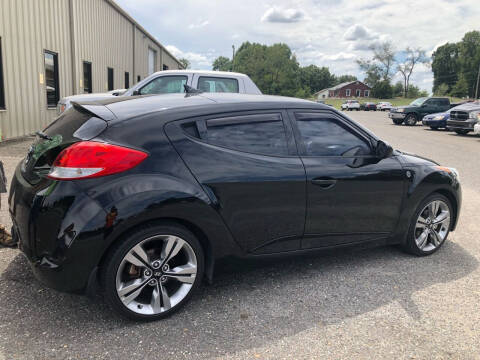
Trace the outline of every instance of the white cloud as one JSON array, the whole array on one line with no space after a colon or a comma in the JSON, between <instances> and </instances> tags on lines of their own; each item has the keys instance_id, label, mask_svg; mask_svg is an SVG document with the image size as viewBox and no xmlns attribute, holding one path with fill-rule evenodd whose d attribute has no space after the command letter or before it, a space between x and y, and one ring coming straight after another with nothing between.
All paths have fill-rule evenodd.
<instances>
[{"instance_id":1,"label":"white cloud","mask_svg":"<svg viewBox=\"0 0 480 360\"><path fill-rule=\"evenodd\" d=\"M267 9L261 18L262 22L288 23L292 23L302 21L305 17L305 13L301 9L285 8L272 7Z\"/></svg>"},{"instance_id":2,"label":"white cloud","mask_svg":"<svg viewBox=\"0 0 480 360\"><path fill-rule=\"evenodd\" d=\"M167 45L166 48L171 54L178 58L185 58L190 61L192 69L205 68L210 66L213 60L211 56L208 56L199 53L191 52L184 52L172 45ZM208 53L210 55L213 53Z\"/></svg>"},{"instance_id":3,"label":"white cloud","mask_svg":"<svg viewBox=\"0 0 480 360\"><path fill-rule=\"evenodd\" d=\"M193 23L188 26L189 29L196 29L201 28L207 26L210 22L207 20L197 23Z\"/></svg>"},{"instance_id":4,"label":"white cloud","mask_svg":"<svg viewBox=\"0 0 480 360\"><path fill-rule=\"evenodd\" d=\"M348 28L343 36L345 40L349 41L353 41L361 39L365 39L369 40L378 37L378 34L375 33L369 29L359 24L355 24Z\"/></svg>"}]
</instances>

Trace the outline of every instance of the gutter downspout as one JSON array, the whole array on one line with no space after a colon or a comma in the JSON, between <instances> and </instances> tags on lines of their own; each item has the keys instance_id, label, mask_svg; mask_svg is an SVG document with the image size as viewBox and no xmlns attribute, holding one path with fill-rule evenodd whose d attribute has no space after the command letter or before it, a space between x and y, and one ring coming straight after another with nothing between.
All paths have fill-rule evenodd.
<instances>
[{"instance_id":1,"label":"gutter downspout","mask_svg":"<svg viewBox=\"0 0 480 360\"><path fill-rule=\"evenodd\" d=\"M76 52L75 39L75 35L74 31L75 31L73 11L73 0L69 0L69 13L70 29L70 33L71 55L72 77L72 95L76 95L77 91L76 90L76 82L77 84L76 77Z\"/></svg>"}]
</instances>

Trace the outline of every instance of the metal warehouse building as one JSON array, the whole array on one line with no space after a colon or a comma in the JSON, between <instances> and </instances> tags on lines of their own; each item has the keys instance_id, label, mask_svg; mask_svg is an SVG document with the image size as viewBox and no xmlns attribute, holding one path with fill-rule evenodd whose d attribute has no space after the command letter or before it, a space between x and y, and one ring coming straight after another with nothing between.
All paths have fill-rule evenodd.
<instances>
[{"instance_id":1,"label":"metal warehouse building","mask_svg":"<svg viewBox=\"0 0 480 360\"><path fill-rule=\"evenodd\" d=\"M181 63L173 56L152 36L112 0L0 0L0 139L13 138L33 133L43 128L56 117L56 105L59 99L67 95L97 92L104 92L115 89L127 88L152 73L164 69L182 69Z\"/></svg>"}]
</instances>

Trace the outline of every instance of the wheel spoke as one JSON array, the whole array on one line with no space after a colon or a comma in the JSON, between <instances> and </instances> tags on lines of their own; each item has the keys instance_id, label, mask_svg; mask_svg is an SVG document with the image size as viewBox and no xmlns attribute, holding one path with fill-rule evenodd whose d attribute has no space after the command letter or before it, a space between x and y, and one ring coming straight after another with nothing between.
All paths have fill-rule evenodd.
<instances>
[{"instance_id":1,"label":"wheel spoke","mask_svg":"<svg viewBox=\"0 0 480 360\"><path fill-rule=\"evenodd\" d=\"M429 215L431 220L433 221L437 215L438 211L439 203L438 201L434 201L430 203L429 208Z\"/></svg>"},{"instance_id":2,"label":"wheel spoke","mask_svg":"<svg viewBox=\"0 0 480 360\"><path fill-rule=\"evenodd\" d=\"M442 239L438 233L434 230L431 231L431 236L433 244L435 247L439 246L442 240Z\"/></svg>"},{"instance_id":3,"label":"wheel spoke","mask_svg":"<svg viewBox=\"0 0 480 360\"><path fill-rule=\"evenodd\" d=\"M140 243L130 250L128 254L125 256L125 260L137 266L142 267L150 267L149 263L149 259L148 256L142 247Z\"/></svg>"},{"instance_id":4,"label":"wheel spoke","mask_svg":"<svg viewBox=\"0 0 480 360\"><path fill-rule=\"evenodd\" d=\"M159 282L159 286L162 297L163 309L164 311L170 309L171 307L170 298L167 292L165 287L160 283Z\"/></svg>"},{"instance_id":5,"label":"wheel spoke","mask_svg":"<svg viewBox=\"0 0 480 360\"><path fill-rule=\"evenodd\" d=\"M425 229L421 234L416 240L417 244L420 249L422 249L424 248L426 244L428 239L428 235L429 233L428 229Z\"/></svg>"},{"instance_id":6,"label":"wheel spoke","mask_svg":"<svg viewBox=\"0 0 480 360\"><path fill-rule=\"evenodd\" d=\"M148 283L148 279L136 279L127 285L117 290L118 293L122 302L127 305L139 296L140 293L147 284Z\"/></svg>"},{"instance_id":7,"label":"wheel spoke","mask_svg":"<svg viewBox=\"0 0 480 360\"><path fill-rule=\"evenodd\" d=\"M421 215L418 217L417 224L426 225L427 225L427 219L426 219L422 216Z\"/></svg>"},{"instance_id":8,"label":"wheel spoke","mask_svg":"<svg viewBox=\"0 0 480 360\"><path fill-rule=\"evenodd\" d=\"M183 247L185 243L182 239L176 237L170 236L167 239L167 241L162 250L162 266L168 262L171 259L176 256Z\"/></svg>"},{"instance_id":9,"label":"wheel spoke","mask_svg":"<svg viewBox=\"0 0 480 360\"><path fill-rule=\"evenodd\" d=\"M157 284L153 290L152 293L152 300L151 304L152 308L155 313L158 313L162 311L161 306L161 293L160 286L157 282Z\"/></svg>"},{"instance_id":10,"label":"wheel spoke","mask_svg":"<svg viewBox=\"0 0 480 360\"><path fill-rule=\"evenodd\" d=\"M443 223L445 221L449 218L449 211L443 211L434 219L433 224Z\"/></svg>"}]
</instances>

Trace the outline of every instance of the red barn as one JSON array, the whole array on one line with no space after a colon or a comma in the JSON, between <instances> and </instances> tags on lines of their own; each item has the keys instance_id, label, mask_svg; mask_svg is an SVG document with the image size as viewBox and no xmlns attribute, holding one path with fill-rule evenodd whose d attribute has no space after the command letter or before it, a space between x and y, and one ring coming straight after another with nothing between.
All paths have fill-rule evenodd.
<instances>
[{"instance_id":1,"label":"red barn","mask_svg":"<svg viewBox=\"0 0 480 360\"><path fill-rule=\"evenodd\" d=\"M345 82L328 89L328 97L346 98L355 97L370 97L371 88L367 85L360 81L353 81L349 82Z\"/></svg>"}]
</instances>

